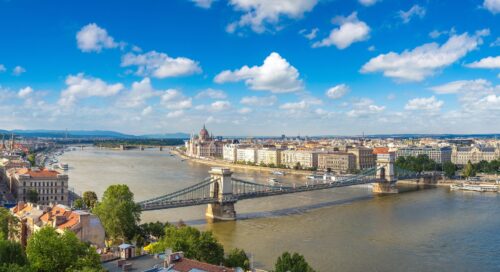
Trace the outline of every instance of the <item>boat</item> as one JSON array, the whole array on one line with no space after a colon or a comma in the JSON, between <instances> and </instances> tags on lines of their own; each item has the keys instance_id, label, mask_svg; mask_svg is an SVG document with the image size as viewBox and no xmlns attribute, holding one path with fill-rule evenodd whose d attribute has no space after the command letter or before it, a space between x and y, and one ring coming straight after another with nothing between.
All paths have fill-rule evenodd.
<instances>
[{"instance_id":1,"label":"boat","mask_svg":"<svg viewBox=\"0 0 500 272\"><path fill-rule=\"evenodd\" d=\"M454 184L450 185L450 190L461 190L466 191L485 192L499 192L499 186L497 185L474 184L473 184Z\"/></svg>"},{"instance_id":2,"label":"boat","mask_svg":"<svg viewBox=\"0 0 500 272\"><path fill-rule=\"evenodd\" d=\"M277 175L285 175L285 173L280 171L273 171L272 174Z\"/></svg>"},{"instance_id":3,"label":"boat","mask_svg":"<svg viewBox=\"0 0 500 272\"><path fill-rule=\"evenodd\" d=\"M275 185L281 183L275 178L270 178L269 177L268 182L270 185Z\"/></svg>"},{"instance_id":4,"label":"boat","mask_svg":"<svg viewBox=\"0 0 500 272\"><path fill-rule=\"evenodd\" d=\"M66 171L70 168L69 167L67 163L60 163L56 166L60 169Z\"/></svg>"}]
</instances>

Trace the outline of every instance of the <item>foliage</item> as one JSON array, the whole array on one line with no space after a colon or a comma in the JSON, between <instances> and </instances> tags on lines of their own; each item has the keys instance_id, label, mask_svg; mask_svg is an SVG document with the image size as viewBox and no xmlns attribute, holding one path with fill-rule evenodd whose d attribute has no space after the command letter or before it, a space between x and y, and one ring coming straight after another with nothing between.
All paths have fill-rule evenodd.
<instances>
[{"instance_id":1,"label":"foliage","mask_svg":"<svg viewBox=\"0 0 500 272\"><path fill-rule=\"evenodd\" d=\"M165 228L171 224L167 222L163 223L158 221L156 222L152 222L141 224L139 227L139 232L142 237L147 240L157 240L161 238L165 235Z\"/></svg>"},{"instance_id":2,"label":"foliage","mask_svg":"<svg viewBox=\"0 0 500 272\"><path fill-rule=\"evenodd\" d=\"M17 235L19 231L18 226L19 226L19 222L18 218L13 215L8 209L1 207L0 208L0 237L5 237L3 238L8 239L12 237Z\"/></svg>"},{"instance_id":3,"label":"foliage","mask_svg":"<svg viewBox=\"0 0 500 272\"><path fill-rule=\"evenodd\" d=\"M465 177L472 177L476 176L476 170L473 164L469 161L468 162L462 171L462 175Z\"/></svg>"},{"instance_id":4,"label":"foliage","mask_svg":"<svg viewBox=\"0 0 500 272\"><path fill-rule=\"evenodd\" d=\"M27 262L26 256L22 248L21 244L18 243L13 241L7 240L0 240L0 264L16 264L22 266L26 264Z\"/></svg>"},{"instance_id":5,"label":"foliage","mask_svg":"<svg viewBox=\"0 0 500 272\"><path fill-rule=\"evenodd\" d=\"M301 255L297 253L290 254L289 252L284 252L277 260L275 264L275 272L314 272L314 271L305 260L305 258Z\"/></svg>"},{"instance_id":6,"label":"foliage","mask_svg":"<svg viewBox=\"0 0 500 272\"><path fill-rule=\"evenodd\" d=\"M95 192L91 191L87 191L83 193L83 200L85 207L87 207L89 209L93 209L96 205L98 201L98 198Z\"/></svg>"},{"instance_id":7,"label":"foliage","mask_svg":"<svg viewBox=\"0 0 500 272\"><path fill-rule=\"evenodd\" d=\"M228 254L224 262L224 265L228 267L238 267L242 268L246 271L250 269L250 262L248 258L248 257L243 249L233 248Z\"/></svg>"},{"instance_id":8,"label":"foliage","mask_svg":"<svg viewBox=\"0 0 500 272\"><path fill-rule=\"evenodd\" d=\"M34 167L36 166L36 154L32 153L30 153L27 157L27 159L31 166Z\"/></svg>"},{"instance_id":9,"label":"foliage","mask_svg":"<svg viewBox=\"0 0 500 272\"><path fill-rule=\"evenodd\" d=\"M500 159L496 159L498 160L493 160L489 162L483 160L478 163L474 165L477 172L483 173L494 174L499 174L500 172Z\"/></svg>"},{"instance_id":10,"label":"foliage","mask_svg":"<svg viewBox=\"0 0 500 272\"><path fill-rule=\"evenodd\" d=\"M140 220L140 215L141 213L140 206L134 202L134 196L127 185L113 185L108 187L102 198L102 202L98 203L98 204L93 211L100 219L106 231L107 236L112 239L131 240L135 235L137 231L137 225Z\"/></svg>"},{"instance_id":11,"label":"foliage","mask_svg":"<svg viewBox=\"0 0 500 272\"><path fill-rule=\"evenodd\" d=\"M0 272L36 272L35 270L27 265L22 266L22 265L11 263L2 263L4 264L0 264Z\"/></svg>"},{"instance_id":12,"label":"foliage","mask_svg":"<svg viewBox=\"0 0 500 272\"><path fill-rule=\"evenodd\" d=\"M195 228L187 226L179 227L168 225L165 229L165 236L158 241L158 242L151 245L151 251L154 253L160 253L165 251L168 247L174 251L183 251L186 257L213 264L221 264L224 260L224 253L222 245L217 241L211 232L201 232Z\"/></svg>"},{"instance_id":13,"label":"foliage","mask_svg":"<svg viewBox=\"0 0 500 272\"><path fill-rule=\"evenodd\" d=\"M27 193L27 198L29 202L33 203L37 203L39 199L39 195L37 191L34 189L30 189Z\"/></svg>"},{"instance_id":14,"label":"foliage","mask_svg":"<svg viewBox=\"0 0 500 272\"><path fill-rule=\"evenodd\" d=\"M91 268L100 268L100 260L99 256L94 249L85 243L79 241L75 234L67 230L60 236L53 227L46 226L31 235L28 241L26 251L31 267L40 272L59 271L78 271L82 270L86 267Z\"/></svg>"},{"instance_id":15,"label":"foliage","mask_svg":"<svg viewBox=\"0 0 500 272\"><path fill-rule=\"evenodd\" d=\"M399 157L396 159L395 166L404 169L420 173L424 171L432 171L437 170L435 171L441 170L441 166L433 160L426 155L422 154L415 157L413 156Z\"/></svg>"},{"instance_id":16,"label":"foliage","mask_svg":"<svg viewBox=\"0 0 500 272\"><path fill-rule=\"evenodd\" d=\"M73 207L76 209L83 209L85 205L84 206L84 201L81 199L80 198L76 199L73 203Z\"/></svg>"},{"instance_id":17,"label":"foliage","mask_svg":"<svg viewBox=\"0 0 500 272\"><path fill-rule=\"evenodd\" d=\"M455 176L456 169L457 171L456 165L451 162L445 162L442 167L445 175L446 177L451 178Z\"/></svg>"}]
</instances>

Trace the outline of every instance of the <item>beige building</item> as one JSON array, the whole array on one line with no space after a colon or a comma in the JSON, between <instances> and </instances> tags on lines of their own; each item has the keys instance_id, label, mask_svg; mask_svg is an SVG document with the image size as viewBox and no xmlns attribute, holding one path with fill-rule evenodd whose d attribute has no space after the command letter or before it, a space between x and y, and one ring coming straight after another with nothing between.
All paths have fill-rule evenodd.
<instances>
[{"instance_id":1,"label":"beige building","mask_svg":"<svg viewBox=\"0 0 500 272\"><path fill-rule=\"evenodd\" d=\"M301 169L316 168L318 167L318 152L314 151L300 150L285 150L281 152L281 164L289 168L293 168L299 166Z\"/></svg>"},{"instance_id":2,"label":"beige building","mask_svg":"<svg viewBox=\"0 0 500 272\"><path fill-rule=\"evenodd\" d=\"M357 146L359 147L349 147L347 148L347 152L352 154L355 155L356 165L356 169L361 170L375 167L376 165L376 156L377 155L373 154L373 149L362 146Z\"/></svg>"},{"instance_id":3,"label":"beige building","mask_svg":"<svg viewBox=\"0 0 500 272\"><path fill-rule=\"evenodd\" d=\"M472 147L456 147L452 147L451 160L454 164L461 165L466 165L469 161L472 163L477 163L481 161L491 161L496 159L500 159L500 150L493 147L480 147L476 146Z\"/></svg>"},{"instance_id":4,"label":"beige building","mask_svg":"<svg viewBox=\"0 0 500 272\"><path fill-rule=\"evenodd\" d=\"M345 173L347 172L351 172L356 169L356 157L352 153L342 152L337 152L333 153L326 153L318 154L318 169L327 170Z\"/></svg>"},{"instance_id":5,"label":"beige building","mask_svg":"<svg viewBox=\"0 0 500 272\"><path fill-rule=\"evenodd\" d=\"M208 130L204 127L200 131L198 135L192 135L189 141L185 142L186 152L188 156L205 158L214 157L219 157L219 158L223 157L223 150L224 142L214 139L214 137L209 134Z\"/></svg>"},{"instance_id":6,"label":"beige building","mask_svg":"<svg viewBox=\"0 0 500 272\"><path fill-rule=\"evenodd\" d=\"M247 147L245 148L238 148L236 152L236 158L237 162L256 163L257 159L257 148Z\"/></svg>"},{"instance_id":7,"label":"beige building","mask_svg":"<svg viewBox=\"0 0 500 272\"><path fill-rule=\"evenodd\" d=\"M56 203L65 204L69 204L68 177L66 174L62 174L54 170L34 168L14 168L9 170L7 174L11 193L16 197L18 201L28 201L28 194L31 189L38 193L38 203L43 204Z\"/></svg>"},{"instance_id":8,"label":"beige building","mask_svg":"<svg viewBox=\"0 0 500 272\"><path fill-rule=\"evenodd\" d=\"M265 149L258 149L257 152L257 164L262 164L278 166L281 165L281 150L275 149L267 149L263 148Z\"/></svg>"},{"instance_id":9,"label":"beige building","mask_svg":"<svg viewBox=\"0 0 500 272\"><path fill-rule=\"evenodd\" d=\"M223 160L231 162L233 162L233 163L237 161L237 152L238 144L224 144L223 149Z\"/></svg>"},{"instance_id":10,"label":"beige building","mask_svg":"<svg viewBox=\"0 0 500 272\"><path fill-rule=\"evenodd\" d=\"M48 225L54 227L58 233L62 233L67 230L74 232L80 241L87 242L100 248L104 248L105 235L105 231L98 217L86 211L72 210L68 207L60 204L49 206L37 205L30 203L19 202L11 211L14 215L20 219L21 225L21 230L18 239L24 246L30 235L37 231L41 228Z\"/></svg>"}]
</instances>

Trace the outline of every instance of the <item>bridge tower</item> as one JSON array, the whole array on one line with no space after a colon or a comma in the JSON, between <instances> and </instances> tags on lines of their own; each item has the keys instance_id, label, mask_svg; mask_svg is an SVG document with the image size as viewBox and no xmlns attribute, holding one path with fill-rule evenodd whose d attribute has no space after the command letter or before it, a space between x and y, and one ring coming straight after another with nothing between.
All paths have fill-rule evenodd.
<instances>
[{"instance_id":1,"label":"bridge tower","mask_svg":"<svg viewBox=\"0 0 500 272\"><path fill-rule=\"evenodd\" d=\"M229 168L213 167L209 172L212 179L216 181L212 183L210 187L210 196L218 201L214 203L209 203L206 212L206 216L215 220L236 220L236 214L234 205L237 200L233 195L232 177L232 173Z\"/></svg>"},{"instance_id":2,"label":"bridge tower","mask_svg":"<svg viewBox=\"0 0 500 272\"><path fill-rule=\"evenodd\" d=\"M392 152L385 153L381 153L377 154L376 179L377 177L378 183L373 183L373 192L376 193L386 194L393 193L398 193L398 190L395 185L397 181L395 174L394 166L395 160L395 154Z\"/></svg>"}]
</instances>

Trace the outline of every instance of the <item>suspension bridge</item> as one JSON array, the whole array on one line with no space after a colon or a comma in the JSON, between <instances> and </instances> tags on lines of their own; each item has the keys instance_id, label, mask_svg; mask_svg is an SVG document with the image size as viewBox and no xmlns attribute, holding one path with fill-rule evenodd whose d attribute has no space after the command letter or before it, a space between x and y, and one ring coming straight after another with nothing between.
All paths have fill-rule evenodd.
<instances>
[{"instance_id":1,"label":"suspension bridge","mask_svg":"<svg viewBox=\"0 0 500 272\"><path fill-rule=\"evenodd\" d=\"M380 154L377 159L377 166L366 170L356 175L343 177L333 180L317 180L309 182L304 185L295 186L286 186L281 184L275 185L261 184L232 177L231 169L215 167L209 172L211 176L196 184L175 192L142 201L138 203L143 211L166 209L208 204L206 215L212 218L222 220L234 220L236 217L236 212L234 208L234 203L241 200L263 197L311 191L342 187L365 184L373 184L373 189L374 193L397 193L398 191L395 185L398 179L409 179L422 177L419 173L408 171L394 167L394 158L393 154Z\"/></svg>"}]
</instances>

